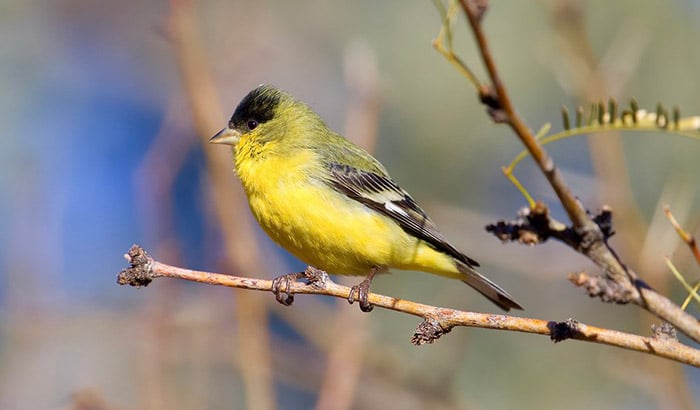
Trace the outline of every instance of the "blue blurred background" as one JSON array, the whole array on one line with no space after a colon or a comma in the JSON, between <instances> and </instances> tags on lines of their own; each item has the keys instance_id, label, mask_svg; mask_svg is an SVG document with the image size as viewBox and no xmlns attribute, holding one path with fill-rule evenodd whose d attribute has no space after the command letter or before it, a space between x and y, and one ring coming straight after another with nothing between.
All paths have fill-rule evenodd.
<instances>
[{"instance_id":1,"label":"blue blurred background","mask_svg":"<svg viewBox=\"0 0 700 410\"><path fill-rule=\"evenodd\" d=\"M270 277L304 267L269 241L251 222L246 208L217 196L214 173L240 195L227 150L203 142L223 125L240 98L261 82L279 85L316 109L330 126L370 148L455 243L481 262L489 276L506 288L526 307L526 316L557 320L573 317L590 324L644 334L656 320L632 307L609 306L589 299L565 280L567 273L595 267L556 242L535 248L501 244L482 229L488 223L512 217L525 202L499 171L522 149L514 135L489 120L469 83L430 46L441 25L431 1L288 2L284 1L9 1L0 5L0 167L0 409L83 408L307 408L334 402L334 408L562 408L694 408L700 393L700 372L637 353L574 342L553 345L542 337L457 328L437 344L418 348L409 343L416 319L381 310L362 316L356 306L312 296L299 296L291 308L278 307L271 296L163 279L142 290L118 287L115 274L126 265L122 255L132 243L140 243L160 261L193 268ZM502 75L521 114L535 131L548 121L559 130L559 108L615 96L654 110L657 101L680 106L684 115L700 114L697 85L700 68L700 3L689 0L663 2L543 1L494 1L484 23ZM659 206L668 202L683 225L691 231L698 226L697 180L700 149L697 141L669 135L630 135L570 139L549 147L573 189L592 211L607 203L617 211L615 243L624 260L679 303L685 296L664 265L667 254L692 279L698 270L663 217ZM473 292L442 278L403 272L379 278L373 288L380 293L466 310L493 309ZM538 172L527 159L515 172L536 197L551 204L557 217L565 218ZM463 18L456 18L455 39L458 53L485 79ZM258 255L252 262L230 255L232 248ZM262 350L241 355L250 339ZM332 365L352 362L346 374ZM251 305L258 319L245 323Z\"/></svg>"}]
</instances>

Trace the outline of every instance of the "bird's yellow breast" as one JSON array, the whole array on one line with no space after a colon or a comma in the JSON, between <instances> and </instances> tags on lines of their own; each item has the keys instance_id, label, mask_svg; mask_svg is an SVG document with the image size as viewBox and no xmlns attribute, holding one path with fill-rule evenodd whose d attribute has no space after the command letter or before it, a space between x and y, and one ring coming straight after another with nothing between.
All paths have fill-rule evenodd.
<instances>
[{"instance_id":1,"label":"bird's yellow breast","mask_svg":"<svg viewBox=\"0 0 700 410\"><path fill-rule=\"evenodd\" d=\"M368 273L373 266L386 267L392 264L395 243L399 242L404 235L398 225L386 222L382 216L359 203L339 193L315 176L318 163L312 151L301 151L285 157L271 156L245 159L237 163L237 170L246 191L251 210L261 226L272 239L304 262L332 273L361 275Z\"/></svg>"},{"instance_id":2,"label":"bird's yellow breast","mask_svg":"<svg viewBox=\"0 0 700 410\"><path fill-rule=\"evenodd\" d=\"M452 259L405 232L394 221L335 190L323 178L322 163L313 150L300 150L277 155L257 150L254 155L250 155L251 147L239 146L236 152L236 170L242 182L247 195L251 211L261 226L272 239L305 263L334 274L366 275L372 267L420 270L450 276L457 272Z\"/></svg>"}]
</instances>

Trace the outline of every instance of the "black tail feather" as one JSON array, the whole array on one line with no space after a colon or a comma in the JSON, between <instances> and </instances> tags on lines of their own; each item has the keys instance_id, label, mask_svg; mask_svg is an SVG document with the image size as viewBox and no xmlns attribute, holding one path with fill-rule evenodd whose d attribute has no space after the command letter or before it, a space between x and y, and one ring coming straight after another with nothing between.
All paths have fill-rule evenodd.
<instances>
[{"instance_id":1,"label":"black tail feather","mask_svg":"<svg viewBox=\"0 0 700 410\"><path fill-rule=\"evenodd\" d=\"M513 309L523 310L522 306L513 299L504 289L476 271L471 267L460 261L456 262L459 271L466 276L462 281L479 292L502 309L506 311Z\"/></svg>"}]
</instances>

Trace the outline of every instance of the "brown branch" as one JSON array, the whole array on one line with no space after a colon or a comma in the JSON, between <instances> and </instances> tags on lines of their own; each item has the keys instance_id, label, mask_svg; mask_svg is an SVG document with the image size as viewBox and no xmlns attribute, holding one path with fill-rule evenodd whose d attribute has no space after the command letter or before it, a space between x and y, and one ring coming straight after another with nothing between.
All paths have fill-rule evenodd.
<instances>
[{"instance_id":1,"label":"brown branch","mask_svg":"<svg viewBox=\"0 0 700 410\"><path fill-rule=\"evenodd\" d=\"M591 229L590 222L586 214L586 210L571 192L564 181L563 177L549 155L539 143L516 111L508 93L500 77L490 50L486 36L480 23L484 5L470 6L473 1L467 0L459 0L466 14L476 40L483 61L493 85L493 89L483 85L480 94L481 99L490 109L490 114L495 121L507 123L519 137L551 184L571 220L576 228L586 228Z\"/></svg>"},{"instance_id":2,"label":"brown branch","mask_svg":"<svg viewBox=\"0 0 700 410\"><path fill-rule=\"evenodd\" d=\"M570 339L590 342L623 348L673 360L700 368L700 350L689 347L668 336L669 331L656 332L655 336L647 337L586 325L571 319L561 322L496 314L469 312L427 305L407 300L371 293L367 299L372 305L420 317L424 320L418 327L412 338L412 342L417 345L434 342L441 336L457 326L474 327L498 330L514 331L548 336L555 342ZM134 245L125 256L131 266L121 271L117 280L120 285L146 286L154 279L160 277L177 278L215 285L271 292L273 287L273 281L213 273L180 268L164 264L154 260L141 247ZM285 291L290 294L314 294L332 296L347 299L351 288L333 283L325 272L309 267L304 274L309 283L291 282Z\"/></svg>"},{"instance_id":3,"label":"brown branch","mask_svg":"<svg viewBox=\"0 0 700 410\"><path fill-rule=\"evenodd\" d=\"M662 319L671 323L693 340L700 343L700 326L697 320L667 298L651 289L648 285L639 279L635 272L627 267L608 244L605 235L595 221L591 219L586 210L571 192L551 157L538 141L518 114L502 81L491 53L481 22L486 7L484 1L460 0L462 6L478 46L482 58L493 87L483 85L480 91L480 100L489 108L489 113L495 122L508 124L526 147L532 157L547 179L558 197L572 224L572 229L576 235L576 242L573 248L586 256L603 269L608 278L625 287L632 296L628 299Z\"/></svg>"}]
</instances>

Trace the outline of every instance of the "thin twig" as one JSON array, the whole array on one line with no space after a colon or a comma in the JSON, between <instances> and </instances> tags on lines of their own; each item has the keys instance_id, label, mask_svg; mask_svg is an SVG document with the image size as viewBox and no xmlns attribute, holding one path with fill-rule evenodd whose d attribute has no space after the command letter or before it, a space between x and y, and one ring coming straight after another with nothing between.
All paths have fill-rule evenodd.
<instances>
[{"instance_id":1,"label":"thin twig","mask_svg":"<svg viewBox=\"0 0 700 410\"><path fill-rule=\"evenodd\" d=\"M572 339L602 344L645 353L700 367L700 351L685 345L673 338L660 336L646 337L587 325L571 319L561 322L529 318L523 318L505 315L469 312L427 305L407 300L371 293L367 299L372 305L416 316L424 319L411 339L416 344L432 343L456 326L476 327L489 329L514 331L548 336L556 342L568 339ZM117 282L122 285L147 286L154 278L163 277L177 278L215 285L271 292L273 281L179 268L153 260L141 247L134 245L125 256L131 266L119 273ZM291 282L285 292L292 294L315 294L332 296L347 299L351 288L333 283L324 272L309 267L306 274L311 283Z\"/></svg>"},{"instance_id":2,"label":"thin twig","mask_svg":"<svg viewBox=\"0 0 700 410\"><path fill-rule=\"evenodd\" d=\"M438 52L470 81L478 91L482 86L476 75L472 72L468 65L464 63L454 51L453 44L453 40L451 26L453 18L457 10L456 4L451 3L447 8L442 4L442 0L432 0L440 14L442 21L442 25L439 34L433 41L433 46Z\"/></svg>"},{"instance_id":3,"label":"thin twig","mask_svg":"<svg viewBox=\"0 0 700 410\"><path fill-rule=\"evenodd\" d=\"M672 214L668 205L664 205L664 212L668 219L671 224L678 234L681 239L687 244L691 251L698 265L700 265L700 250L697 245L695 237L691 234L683 229L677 221Z\"/></svg>"}]
</instances>

